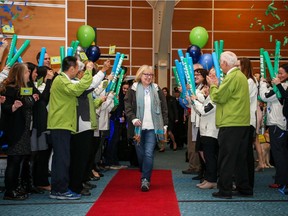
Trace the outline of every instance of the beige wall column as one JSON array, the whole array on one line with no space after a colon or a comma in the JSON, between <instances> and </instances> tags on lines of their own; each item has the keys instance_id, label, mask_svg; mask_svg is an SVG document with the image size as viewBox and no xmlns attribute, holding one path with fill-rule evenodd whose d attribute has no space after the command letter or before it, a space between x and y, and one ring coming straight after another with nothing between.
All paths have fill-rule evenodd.
<instances>
[{"instance_id":1,"label":"beige wall column","mask_svg":"<svg viewBox=\"0 0 288 216\"><path fill-rule=\"evenodd\" d=\"M154 63L158 72L157 76L158 80L158 84L162 87L168 86L170 80L168 80L169 67L170 63L169 64L171 46L170 42L171 34L172 22L174 10L175 0L169 1L158 1L154 4L150 3L153 7L153 28L154 36L153 34L154 52Z\"/></svg>"}]
</instances>

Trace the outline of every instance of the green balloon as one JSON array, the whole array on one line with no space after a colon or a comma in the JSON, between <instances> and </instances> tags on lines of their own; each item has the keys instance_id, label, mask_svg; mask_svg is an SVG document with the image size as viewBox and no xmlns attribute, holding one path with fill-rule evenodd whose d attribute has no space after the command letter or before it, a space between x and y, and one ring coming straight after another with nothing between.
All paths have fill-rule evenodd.
<instances>
[{"instance_id":1,"label":"green balloon","mask_svg":"<svg viewBox=\"0 0 288 216\"><path fill-rule=\"evenodd\" d=\"M208 33L205 28L201 27L202 26L197 26L192 29L189 35L189 38L191 45L196 45L201 48L203 48L206 44L208 40L209 36Z\"/></svg>"},{"instance_id":2,"label":"green balloon","mask_svg":"<svg viewBox=\"0 0 288 216\"><path fill-rule=\"evenodd\" d=\"M91 45L95 38L95 32L93 28L91 26L87 25L84 25L80 26L77 32L77 39L79 42L81 47L86 48L87 48Z\"/></svg>"}]
</instances>

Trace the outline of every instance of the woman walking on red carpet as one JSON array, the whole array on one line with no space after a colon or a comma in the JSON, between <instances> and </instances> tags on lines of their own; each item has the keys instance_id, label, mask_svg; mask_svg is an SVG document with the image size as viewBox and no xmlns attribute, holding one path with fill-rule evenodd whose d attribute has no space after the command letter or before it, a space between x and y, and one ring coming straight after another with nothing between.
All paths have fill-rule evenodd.
<instances>
[{"instance_id":1,"label":"woman walking on red carpet","mask_svg":"<svg viewBox=\"0 0 288 216\"><path fill-rule=\"evenodd\" d=\"M164 140L164 131L166 131L168 123L168 111L165 97L161 89L157 84L153 82L154 73L152 67L147 65L142 65L138 70L135 79L135 81L132 86L128 91L124 99L125 103L125 110L128 121L128 137L134 139L135 146L141 173L141 191L149 191L150 187L150 183L153 165L153 154L155 146L158 141Z\"/></svg>"}]
</instances>

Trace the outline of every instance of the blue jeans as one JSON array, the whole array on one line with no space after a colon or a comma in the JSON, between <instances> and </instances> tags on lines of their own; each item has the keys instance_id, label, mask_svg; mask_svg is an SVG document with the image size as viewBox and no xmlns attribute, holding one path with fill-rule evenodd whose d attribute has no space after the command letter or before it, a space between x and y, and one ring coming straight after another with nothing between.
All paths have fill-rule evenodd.
<instances>
[{"instance_id":1,"label":"blue jeans","mask_svg":"<svg viewBox=\"0 0 288 216\"><path fill-rule=\"evenodd\" d=\"M142 130L141 135L141 139L140 144L135 144L136 151L141 172L142 172L141 179L145 178L150 182L151 175L153 167L153 157L154 150L156 143L156 136L154 131L153 129L151 130Z\"/></svg>"}]
</instances>

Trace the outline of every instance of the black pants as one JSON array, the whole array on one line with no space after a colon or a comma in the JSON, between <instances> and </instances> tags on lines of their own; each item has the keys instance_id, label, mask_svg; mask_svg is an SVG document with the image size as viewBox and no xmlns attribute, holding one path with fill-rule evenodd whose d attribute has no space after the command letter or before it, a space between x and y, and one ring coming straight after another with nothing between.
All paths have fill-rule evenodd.
<instances>
[{"instance_id":1,"label":"black pants","mask_svg":"<svg viewBox=\"0 0 288 216\"><path fill-rule=\"evenodd\" d=\"M114 121L110 120L110 136L111 138L108 143L105 154L106 164L109 165L119 165L118 152L118 145L120 140L121 134L121 123L117 121Z\"/></svg>"},{"instance_id":2,"label":"black pants","mask_svg":"<svg viewBox=\"0 0 288 216\"><path fill-rule=\"evenodd\" d=\"M107 165L106 158L106 154L108 146L108 142L110 135L110 130L102 130L104 131L100 131L100 143L98 151L96 154L95 161L97 163L99 162L103 164ZM98 156L100 153L100 159Z\"/></svg>"},{"instance_id":3,"label":"black pants","mask_svg":"<svg viewBox=\"0 0 288 216\"><path fill-rule=\"evenodd\" d=\"M175 127L173 132L175 140L175 141L177 144L177 148L179 147L180 149L184 147L184 143L188 142L187 141L187 124L181 120L179 120L176 124L175 122ZM183 118L182 115L181 117Z\"/></svg>"},{"instance_id":4,"label":"black pants","mask_svg":"<svg viewBox=\"0 0 288 216\"><path fill-rule=\"evenodd\" d=\"M279 127L275 126L269 126L269 130L270 142L271 150L273 157L276 171L275 178L275 183L283 185L287 185L288 183L288 149L287 138L288 134L287 131L282 131Z\"/></svg>"},{"instance_id":5,"label":"black pants","mask_svg":"<svg viewBox=\"0 0 288 216\"><path fill-rule=\"evenodd\" d=\"M256 129L251 125L250 124L249 135L249 139L247 148L247 157L248 173L249 183L251 188L253 189L254 187L255 170L254 161L253 145L255 138L255 131Z\"/></svg>"},{"instance_id":6,"label":"black pants","mask_svg":"<svg viewBox=\"0 0 288 216\"><path fill-rule=\"evenodd\" d=\"M22 164L25 158L28 158L29 161L29 155L8 155L7 160L7 166L5 172L5 187L8 192L10 192L18 187L18 181L21 169Z\"/></svg>"},{"instance_id":7,"label":"black pants","mask_svg":"<svg viewBox=\"0 0 288 216\"><path fill-rule=\"evenodd\" d=\"M220 127L218 136L219 148L218 165L219 169L219 177L218 184L219 192L226 195L232 195L232 177L235 176L236 186L239 191L243 193L253 193L252 189L249 183L247 159L247 154L249 135L249 126L241 126L237 127Z\"/></svg>"},{"instance_id":8,"label":"black pants","mask_svg":"<svg viewBox=\"0 0 288 216\"><path fill-rule=\"evenodd\" d=\"M34 165L32 175L33 173L34 185L37 186L49 186L50 184L48 179L49 175L49 171L48 167L50 155L51 153L51 149L46 149L48 150L37 151L37 153L34 159Z\"/></svg>"},{"instance_id":9,"label":"black pants","mask_svg":"<svg viewBox=\"0 0 288 216\"><path fill-rule=\"evenodd\" d=\"M204 136L201 136L201 140L202 146L205 162L205 168L206 166L204 178L209 182L217 182L217 164L219 148L218 141L216 138Z\"/></svg>"},{"instance_id":10,"label":"black pants","mask_svg":"<svg viewBox=\"0 0 288 216\"><path fill-rule=\"evenodd\" d=\"M88 130L83 132L71 135L71 139L70 152L71 152L70 173L70 180L69 187L73 192L80 193L83 188L82 183L87 179L84 179L84 175L85 177L87 172L88 166L89 156L91 149L91 143L93 135L93 131L92 130Z\"/></svg>"},{"instance_id":11,"label":"black pants","mask_svg":"<svg viewBox=\"0 0 288 216\"><path fill-rule=\"evenodd\" d=\"M92 170L93 168L96 172L97 163L93 162L95 161L96 154L99 150L100 144L100 137L94 137L93 135L91 142L89 156L88 161L88 165L86 171L84 175L84 181L89 181L89 178Z\"/></svg>"},{"instance_id":12,"label":"black pants","mask_svg":"<svg viewBox=\"0 0 288 216\"><path fill-rule=\"evenodd\" d=\"M51 190L55 192L59 192L63 193L68 191L69 179L70 156L70 147L71 131L67 130L63 130L55 129L56 130L51 130L51 134L53 151L52 165L51 178Z\"/></svg>"}]
</instances>

